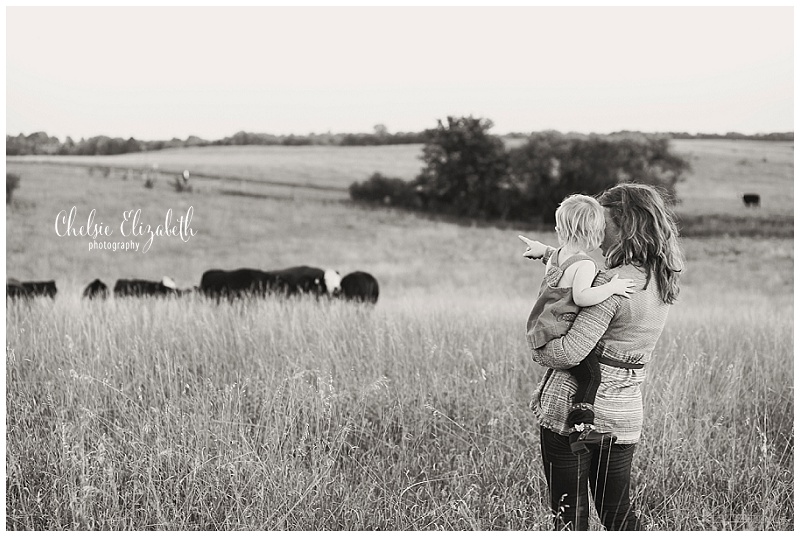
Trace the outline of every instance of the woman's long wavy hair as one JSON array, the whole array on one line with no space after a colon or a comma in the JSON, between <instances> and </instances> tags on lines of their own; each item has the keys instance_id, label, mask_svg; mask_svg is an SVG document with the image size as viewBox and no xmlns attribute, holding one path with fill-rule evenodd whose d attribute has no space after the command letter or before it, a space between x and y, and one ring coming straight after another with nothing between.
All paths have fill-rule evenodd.
<instances>
[{"instance_id":1,"label":"woman's long wavy hair","mask_svg":"<svg viewBox=\"0 0 800 537\"><path fill-rule=\"evenodd\" d=\"M606 263L609 268L627 264L632 264L644 268L647 274L646 286L654 276L660 297L666 304L674 304L679 292L678 279L684 267L684 259L678 240L678 232L674 217L665 204L662 197L655 188L643 184L625 183L608 189L599 198L600 204L609 210L611 218L620 231L620 241L610 247L606 253Z\"/></svg>"}]
</instances>

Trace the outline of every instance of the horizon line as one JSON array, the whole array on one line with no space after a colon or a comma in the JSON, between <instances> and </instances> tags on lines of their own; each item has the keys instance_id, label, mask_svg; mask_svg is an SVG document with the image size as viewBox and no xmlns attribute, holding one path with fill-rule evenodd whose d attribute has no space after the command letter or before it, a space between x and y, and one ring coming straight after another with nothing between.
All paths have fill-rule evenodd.
<instances>
[{"instance_id":1,"label":"horizon line","mask_svg":"<svg viewBox=\"0 0 800 537\"><path fill-rule=\"evenodd\" d=\"M551 128L526 131L511 131L501 134L491 134L499 137L527 135L535 133L548 132L555 132L563 134L602 135L609 135L622 133L669 134L708 135L724 136L732 134L737 134L745 136L757 136L775 134L793 134L794 130L779 130L750 132L732 131L721 132L710 131L652 130L654 131L643 130L623 129L605 132L592 131L588 132L571 130L567 131ZM310 132L302 134L294 133L285 133L277 134L269 132L239 130L231 134L218 138L206 138L193 134L188 135L185 139L195 138L211 142L234 136L240 133L281 137L324 136L361 135L375 135L375 132ZM132 139L144 142L156 142L161 141L184 140L179 137L147 139L130 136L114 136L106 134L98 134L87 137L83 136L78 138L85 140L100 137L125 140ZM49 137L53 137L60 141L60 137L48 134L46 130L34 130L27 134L23 132L16 134L5 133L7 137L29 136L34 134L43 133ZM401 134L420 134L427 130L433 130L429 128L416 131L406 131L386 132L389 136ZM67 138L78 139L71 135L64 135L64 142Z\"/></svg>"}]
</instances>

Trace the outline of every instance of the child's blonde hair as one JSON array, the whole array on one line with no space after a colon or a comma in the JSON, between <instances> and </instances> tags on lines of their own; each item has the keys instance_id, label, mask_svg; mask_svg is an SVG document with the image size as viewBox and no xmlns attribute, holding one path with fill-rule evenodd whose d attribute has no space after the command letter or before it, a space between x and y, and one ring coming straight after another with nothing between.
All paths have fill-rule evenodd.
<instances>
[{"instance_id":1,"label":"child's blonde hair","mask_svg":"<svg viewBox=\"0 0 800 537\"><path fill-rule=\"evenodd\" d=\"M605 221L603 208L595 198L579 194L575 194L564 199L555 212L557 237L561 246L567 246L582 249L586 251L592 251L599 247L604 237L605 227Z\"/></svg>"}]
</instances>

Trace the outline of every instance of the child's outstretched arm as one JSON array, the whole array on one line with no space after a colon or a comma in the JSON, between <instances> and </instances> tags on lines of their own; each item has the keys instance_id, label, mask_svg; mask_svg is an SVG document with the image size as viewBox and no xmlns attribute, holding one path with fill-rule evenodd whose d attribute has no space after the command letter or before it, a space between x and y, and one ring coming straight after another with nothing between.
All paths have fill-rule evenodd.
<instances>
[{"instance_id":1,"label":"child's outstretched arm","mask_svg":"<svg viewBox=\"0 0 800 537\"><path fill-rule=\"evenodd\" d=\"M523 253L523 257L534 259L547 258L555 249L538 241L530 239L522 235L518 235L518 238L524 242L527 246L527 250Z\"/></svg>"},{"instance_id":2,"label":"child's outstretched arm","mask_svg":"<svg viewBox=\"0 0 800 537\"><path fill-rule=\"evenodd\" d=\"M631 279L621 279L615 274L608 283L594 287L591 287L595 277L595 266L593 262L587 260L576 263L577 269L573 281L572 288L573 300L575 304L581 307L589 307L600 303L615 294L628 298L634 291L635 281Z\"/></svg>"}]
</instances>

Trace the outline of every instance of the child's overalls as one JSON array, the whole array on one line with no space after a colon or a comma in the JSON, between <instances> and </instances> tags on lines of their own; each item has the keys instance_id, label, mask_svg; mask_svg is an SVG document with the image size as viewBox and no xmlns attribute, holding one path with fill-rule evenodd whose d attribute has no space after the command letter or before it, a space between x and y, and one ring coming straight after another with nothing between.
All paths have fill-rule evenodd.
<instances>
[{"instance_id":1,"label":"child's overalls","mask_svg":"<svg viewBox=\"0 0 800 537\"><path fill-rule=\"evenodd\" d=\"M562 249L560 249L553 253L541 286L538 298L529 316L527 328L533 340L533 348L540 348L550 341L566 334L571 326L581 308L574 303L571 287L558 287L558 283L567 268L578 261L587 260L594 262L592 258L583 254L572 256L560 265L554 265L553 258L557 261ZM529 329L535 324L532 334ZM595 266L595 276L598 270Z\"/></svg>"}]
</instances>

